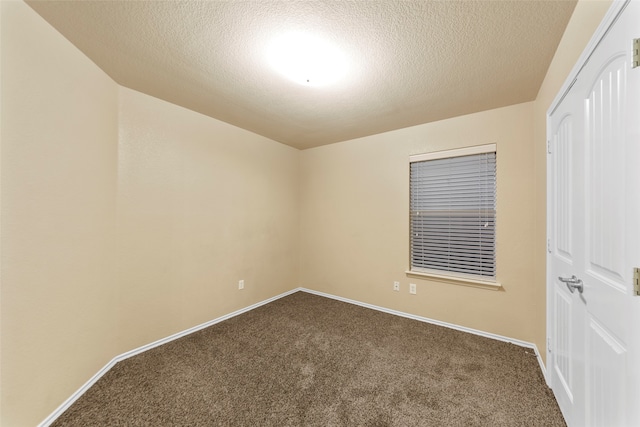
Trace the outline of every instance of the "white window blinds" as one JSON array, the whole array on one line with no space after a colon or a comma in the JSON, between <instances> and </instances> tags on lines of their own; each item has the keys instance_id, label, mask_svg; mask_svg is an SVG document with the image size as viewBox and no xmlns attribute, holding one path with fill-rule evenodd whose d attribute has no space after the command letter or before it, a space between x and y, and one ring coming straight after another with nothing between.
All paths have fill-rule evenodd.
<instances>
[{"instance_id":1,"label":"white window blinds","mask_svg":"<svg viewBox=\"0 0 640 427\"><path fill-rule=\"evenodd\" d=\"M441 158L443 154L412 156L410 167L410 218L411 236L410 243L412 271L430 271L479 276L486 280L495 278L496 182L496 159L495 144L447 153L448 157Z\"/></svg>"}]
</instances>

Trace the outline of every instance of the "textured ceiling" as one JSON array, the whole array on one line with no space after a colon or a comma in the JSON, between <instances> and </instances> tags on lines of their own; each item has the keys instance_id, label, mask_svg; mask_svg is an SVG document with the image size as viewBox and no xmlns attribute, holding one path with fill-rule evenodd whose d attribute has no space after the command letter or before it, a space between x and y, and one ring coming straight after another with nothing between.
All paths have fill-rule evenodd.
<instances>
[{"instance_id":1,"label":"textured ceiling","mask_svg":"<svg viewBox=\"0 0 640 427\"><path fill-rule=\"evenodd\" d=\"M534 100L576 1L429 1L423 0L347 1L28 1L29 5L88 56L119 84L238 126L291 146L303 149L489 109ZM339 47L348 58L349 68L344 80L327 87L308 87L291 82L272 70L265 57L266 46L274 38L289 31L304 31L324 38Z\"/></svg>"}]
</instances>

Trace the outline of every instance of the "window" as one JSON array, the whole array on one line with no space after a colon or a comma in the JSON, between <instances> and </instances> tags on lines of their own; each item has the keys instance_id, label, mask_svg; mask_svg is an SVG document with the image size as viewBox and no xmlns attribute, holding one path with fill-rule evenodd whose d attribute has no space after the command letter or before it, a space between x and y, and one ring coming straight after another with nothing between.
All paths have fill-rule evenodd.
<instances>
[{"instance_id":1,"label":"window","mask_svg":"<svg viewBox=\"0 0 640 427\"><path fill-rule=\"evenodd\" d=\"M496 181L496 144L491 144L457 150L419 155L410 157L410 260L412 273L431 273L458 276L485 281L495 281Z\"/></svg>"}]
</instances>

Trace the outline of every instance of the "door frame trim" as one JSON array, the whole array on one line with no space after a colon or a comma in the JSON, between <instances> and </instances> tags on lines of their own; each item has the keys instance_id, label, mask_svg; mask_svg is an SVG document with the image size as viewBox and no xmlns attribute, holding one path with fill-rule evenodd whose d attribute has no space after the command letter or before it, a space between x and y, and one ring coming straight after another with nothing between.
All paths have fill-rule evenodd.
<instances>
[{"instance_id":1,"label":"door frame trim","mask_svg":"<svg viewBox=\"0 0 640 427\"><path fill-rule=\"evenodd\" d=\"M584 67L597 47L624 10L631 0L613 0L610 7L577 61L564 82L547 111L547 124L550 117L572 86L577 76ZM547 136L549 136L549 129L547 125Z\"/></svg>"}]
</instances>

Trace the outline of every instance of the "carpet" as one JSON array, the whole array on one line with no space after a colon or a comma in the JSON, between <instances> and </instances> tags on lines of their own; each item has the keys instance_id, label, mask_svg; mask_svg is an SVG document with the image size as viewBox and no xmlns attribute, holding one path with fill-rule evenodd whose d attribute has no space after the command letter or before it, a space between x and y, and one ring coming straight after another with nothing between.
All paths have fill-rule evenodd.
<instances>
[{"instance_id":1,"label":"carpet","mask_svg":"<svg viewBox=\"0 0 640 427\"><path fill-rule=\"evenodd\" d=\"M118 363L53 423L55 427L72 426L566 426L551 390L547 387L533 351L519 346L388 314L303 292L298 292Z\"/></svg>"}]
</instances>

